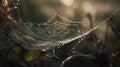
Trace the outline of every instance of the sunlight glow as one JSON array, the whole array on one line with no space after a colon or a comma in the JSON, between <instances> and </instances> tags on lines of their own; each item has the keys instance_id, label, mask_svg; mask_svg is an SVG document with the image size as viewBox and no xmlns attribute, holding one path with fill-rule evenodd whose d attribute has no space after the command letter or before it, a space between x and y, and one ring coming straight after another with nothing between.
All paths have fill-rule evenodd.
<instances>
[{"instance_id":1,"label":"sunlight glow","mask_svg":"<svg viewBox=\"0 0 120 67\"><path fill-rule=\"evenodd\" d=\"M83 5L83 10L87 13L95 14L96 12L96 11L93 5L89 2L84 2Z\"/></svg>"},{"instance_id":2,"label":"sunlight glow","mask_svg":"<svg viewBox=\"0 0 120 67\"><path fill-rule=\"evenodd\" d=\"M74 2L74 0L61 0L62 3L67 6L72 6Z\"/></svg>"}]
</instances>

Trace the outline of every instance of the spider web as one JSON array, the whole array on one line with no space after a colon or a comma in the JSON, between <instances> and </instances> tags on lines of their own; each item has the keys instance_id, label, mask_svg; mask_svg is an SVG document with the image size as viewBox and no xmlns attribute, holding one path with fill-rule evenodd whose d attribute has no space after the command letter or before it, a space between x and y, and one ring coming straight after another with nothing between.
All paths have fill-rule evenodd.
<instances>
[{"instance_id":1,"label":"spider web","mask_svg":"<svg viewBox=\"0 0 120 67\"><path fill-rule=\"evenodd\" d=\"M37 49L50 49L52 47L57 46L64 43L59 43L66 39L68 39L78 36L80 33L80 29L79 29L81 22L74 22L66 19L60 15L56 13L54 14L56 15L51 18L53 19L49 19L51 20L45 23L39 24L31 22L23 23L25 22L21 21L23 24L22 28L21 26L21 31L25 33L23 34L25 34L34 38L38 41L38 44L34 45L36 47L41 47ZM18 39L19 41L21 40L23 41L20 33L20 38L15 39L16 40ZM15 35L15 38L19 36L17 34L12 35L14 36ZM24 42L26 43L25 40ZM15 33L15 29L14 32Z\"/></svg>"},{"instance_id":2,"label":"spider web","mask_svg":"<svg viewBox=\"0 0 120 67\"><path fill-rule=\"evenodd\" d=\"M80 29L78 29L80 26L80 22L76 22L70 21L66 19L65 19L61 16L59 14L55 13L55 16L51 17L53 18L49 20L51 21L41 24L37 24L32 22L24 23L23 26L22 31L23 31L29 35L33 37L38 39L39 40L48 41L52 41L64 39L64 38L69 37L76 34L77 32L78 34L78 30Z\"/></svg>"}]
</instances>

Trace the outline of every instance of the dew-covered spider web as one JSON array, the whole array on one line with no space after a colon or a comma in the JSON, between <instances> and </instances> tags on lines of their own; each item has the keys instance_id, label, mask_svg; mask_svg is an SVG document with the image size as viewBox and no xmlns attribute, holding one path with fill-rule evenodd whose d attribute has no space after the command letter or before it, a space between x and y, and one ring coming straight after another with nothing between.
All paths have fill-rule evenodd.
<instances>
[{"instance_id":1,"label":"dew-covered spider web","mask_svg":"<svg viewBox=\"0 0 120 67\"><path fill-rule=\"evenodd\" d=\"M44 23L37 23L27 20L28 21L23 21L25 20L21 18L21 17L20 15L20 20L19 20L17 25L14 25L16 26L12 28L12 32L11 33L12 37L16 42L22 44L20 45L24 47L25 48L29 49L42 50L46 50L53 49L55 47L59 47L71 42L77 39L81 39L80 40L79 42L85 38L86 36L87 35L91 33L92 31L96 30L99 26L107 21L114 15L116 14L114 13L117 13L119 9L116 9L118 10L114 10L116 11L108 17L105 21L101 22L99 21L94 24L92 28L87 30L88 31L81 32L81 23L83 22L77 22L69 20L65 18L61 15L56 12L55 11L54 16L52 16L50 20ZM77 48L75 47L77 46L73 47L73 49Z\"/></svg>"},{"instance_id":2,"label":"dew-covered spider web","mask_svg":"<svg viewBox=\"0 0 120 67\"><path fill-rule=\"evenodd\" d=\"M68 20L64 18L60 15L56 13L55 14L48 22L39 24L37 23L29 22L25 23L21 20L20 22L24 23L23 24L21 27L21 31L26 35L33 38L39 42L39 44L34 45L42 48L39 49L48 49L52 47L61 45L61 46L70 41L72 40L68 40L74 38L81 34L80 31L80 26L81 22L76 22Z\"/></svg>"}]
</instances>

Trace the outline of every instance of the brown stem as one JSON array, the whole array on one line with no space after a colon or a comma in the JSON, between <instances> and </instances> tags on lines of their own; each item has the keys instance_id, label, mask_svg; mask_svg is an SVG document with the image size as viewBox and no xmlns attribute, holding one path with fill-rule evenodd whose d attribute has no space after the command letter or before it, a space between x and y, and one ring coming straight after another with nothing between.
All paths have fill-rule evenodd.
<instances>
[{"instance_id":1,"label":"brown stem","mask_svg":"<svg viewBox=\"0 0 120 67\"><path fill-rule=\"evenodd\" d=\"M94 27L93 26L93 16L89 13L88 12L87 17L90 23L90 28ZM90 36L91 34L91 36L94 40L96 43L98 40L98 38L95 32L91 32Z\"/></svg>"},{"instance_id":2,"label":"brown stem","mask_svg":"<svg viewBox=\"0 0 120 67\"><path fill-rule=\"evenodd\" d=\"M108 25L110 26L112 30L119 39L120 37L120 33L117 29L115 25L111 24Z\"/></svg>"}]
</instances>

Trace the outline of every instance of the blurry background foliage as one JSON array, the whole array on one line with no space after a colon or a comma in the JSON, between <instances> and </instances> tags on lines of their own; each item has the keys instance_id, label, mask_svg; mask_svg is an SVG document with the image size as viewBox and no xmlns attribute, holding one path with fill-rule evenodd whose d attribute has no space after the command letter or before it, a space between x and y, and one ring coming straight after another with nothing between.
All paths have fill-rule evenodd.
<instances>
[{"instance_id":1,"label":"blurry background foliage","mask_svg":"<svg viewBox=\"0 0 120 67\"><path fill-rule=\"evenodd\" d=\"M26 2L25 4L24 1L28 1L26 0L20 0L20 5L22 10L20 10L21 16L23 20L23 21L28 22L26 21L31 21L35 23L43 23L49 20L54 14L56 12L58 13L67 19L78 22L82 22L81 29L82 29L81 32L85 31L90 28L90 21L88 17L86 16L89 14L91 15L93 24L100 18L102 18L100 22L103 22L108 17L112 14L112 12L116 10L118 8L120 8L120 0L28 0L32 5L30 6L26 6ZM3 53L7 53L8 52L9 56L8 57L9 59L13 59L14 58L19 60L22 56L26 61L30 61L34 60L39 57L41 52L37 51L33 51L27 50L15 45L11 48L4 50L1 50L0 58L5 57ZM105 35L107 23L111 23L110 24L114 25L117 30L117 32L120 32L120 11L115 15L105 24L101 25L95 32L97 35L98 39L103 40L105 39ZM114 30L109 27L108 35L106 44L108 51L113 52L120 51L120 37L119 37L116 35ZM97 50L95 43L93 40L89 39L90 38L89 36L86 38L87 42L86 44L84 40L79 46L78 45L75 51L72 52L75 53L77 52L80 53L88 54ZM56 55L62 58L68 55L65 55L65 54L70 52L70 49L76 44L76 40L75 42L72 42L67 45L64 46L60 49L56 49ZM11 3L15 0L8 0L11 6L13 5ZM26 7L30 7L27 9L29 10L26 14L25 11ZM15 16L15 15L13 12L12 14ZM20 53L23 51L23 54ZM0 4L1 2L1 0L0 0ZM31 14L30 16L28 15ZM30 20L25 20L28 19ZM8 51L6 50L10 50ZM31 53L32 51L32 55Z\"/></svg>"}]
</instances>

